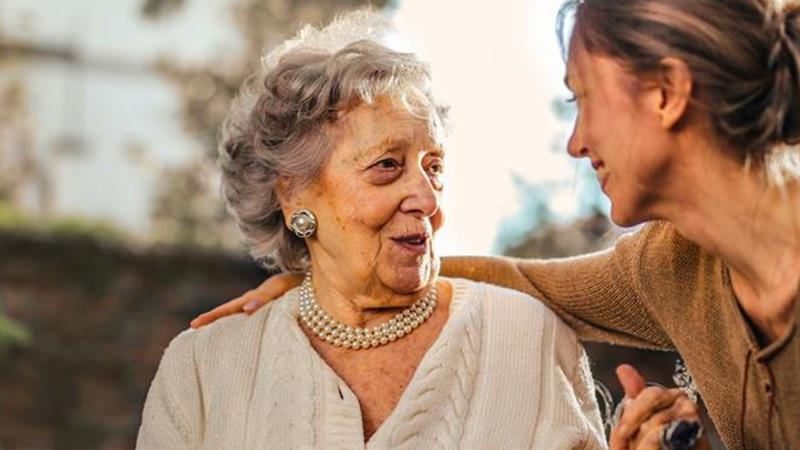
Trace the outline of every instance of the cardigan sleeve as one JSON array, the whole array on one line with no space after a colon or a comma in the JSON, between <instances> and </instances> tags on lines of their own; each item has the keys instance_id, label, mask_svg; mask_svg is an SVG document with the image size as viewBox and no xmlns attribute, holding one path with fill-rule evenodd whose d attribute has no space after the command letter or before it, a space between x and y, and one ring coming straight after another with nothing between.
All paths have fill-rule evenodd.
<instances>
[{"instance_id":1,"label":"cardigan sleeve","mask_svg":"<svg viewBox=\"0 0 800 450\"><path fill-rule=\"evenodd\" d=\"M562 400L554 405L546 414L556 419L548 426L564 430L565 435L569 429L573 432L574 440L569 444L569 448L585 450L607 450L607 445L603 422L596 397L596 386L590 368L589 359L584 348L573 331L563 321L558 319L552 312L548 311L554 324L553 333L554 358L552 371L557 384L553 385L552 392ZM567 448L567 441L560 446L553 445L547 448Z\"/></svg>"},{"instance_id":2,"label":"cardigan sleeve","mask_svg":"<svg viewBox=\"0 0 800 450\"><path fill-rule=\"evenodd\" d=\"M588 357L582 345L577 344L577 350L578 358L571 376L572 385L574 390L582 413L586 421L586 427L584 433L584 449L606 449L607 447L603 421L599 414L599 409L596 398L596 388L591 371Z\"/></svg>"},{"instance_id":3,"label":"cardigan sleeve","mask_svg":"<svg viewBox=\"0 0 800 450\"><path fill-rule=\"evenodd\" d=\"M176 337L165 351L156 374L152 382L145 402L141 425L139 430L136 447L137 450L158 450L169 449L173 450L194 449L199 447L200 437L202 406L194 354L194 330L187 330Z\"/></svg>"},{"instance_id":4,"label":"cardigan sleeve","mask_svg":"<svg viewBox=\"0 0 800 450\"><path fill-rule=\"evenodd\" d=\"M655 225L651 224L636 232L621 237L612 248L600 252L568 258L550 259L522 259L502 257L463 257L443 258L442 271L444 276L465 278L490 283L523 292L543 301L573 329L581 339L653 349L673 348L671 342L664 331L653 319L647 306L649 299L646 286L642 286L642 266L658 266L657 262L642 260L644 249Z\"/></svg>"}]
</instances>

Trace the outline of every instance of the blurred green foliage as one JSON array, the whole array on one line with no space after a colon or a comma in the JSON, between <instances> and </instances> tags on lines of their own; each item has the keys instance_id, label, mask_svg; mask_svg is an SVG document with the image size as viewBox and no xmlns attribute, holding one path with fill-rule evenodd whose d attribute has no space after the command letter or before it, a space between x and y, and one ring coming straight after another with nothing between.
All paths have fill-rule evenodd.
<instances>
[{"instance_id":1,"label":"blurred green foliage","mask_svg":"<svg viewBox=\"0 0 800 450\"><path fill-rule=\"evenodd\" d=\"M23 325L15 321L8 317L0 310L0 364L4 361L10 348L15 345L20 346L26 346L31 344L32 340L31 332ZM2 296L0 296L0 306L2 306Z\"/></svg>"},{"instance_id":2,"label":"blurred green foliage","mask_svg":"<svg viewBox=\"0 0 800 450\"><path fill-rule=\"evenodd\" d=\"M29 345L32 341L32 336L28 329L22 325L4 315L0 311L0 360L3 359L8 349L12 345Z\"/></svg>"}]
</instances>

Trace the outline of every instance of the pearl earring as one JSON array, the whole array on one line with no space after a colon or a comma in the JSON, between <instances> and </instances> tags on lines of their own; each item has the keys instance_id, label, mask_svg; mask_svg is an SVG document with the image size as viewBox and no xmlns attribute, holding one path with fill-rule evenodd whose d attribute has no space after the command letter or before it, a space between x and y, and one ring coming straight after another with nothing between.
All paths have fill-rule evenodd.
<instances>
[{"instance_id":1,"label":"pearl earring","mask_svg":"<svg viewBox=\"0 0 800 450\"><path fill-rule=\"evenodd\" d=\"M290 228L296 236L303 239L311 236L315 233L317 225L317 220L314 214L309 209L302 208L293 213L290 219Z\"/></svg>"}]
</instances>

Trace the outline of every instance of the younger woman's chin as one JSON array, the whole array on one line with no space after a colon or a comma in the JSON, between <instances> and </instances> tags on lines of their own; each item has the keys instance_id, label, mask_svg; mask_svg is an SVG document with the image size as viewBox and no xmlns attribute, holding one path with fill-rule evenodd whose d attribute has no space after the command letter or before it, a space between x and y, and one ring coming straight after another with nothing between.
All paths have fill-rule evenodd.
<instances>
[{"instance_id":1,"label":"younger woman's chin","mask_svg":"<svg viewBox=\"0 0 800 450\"><path fill-rule=\"evenodd\" d=\"M634 214L621 208L614 209L613 205L609 217L612 222L616 225L620 227L627 228L636 226L648 221L638 214Z\"/></svg>"}]
</instances>

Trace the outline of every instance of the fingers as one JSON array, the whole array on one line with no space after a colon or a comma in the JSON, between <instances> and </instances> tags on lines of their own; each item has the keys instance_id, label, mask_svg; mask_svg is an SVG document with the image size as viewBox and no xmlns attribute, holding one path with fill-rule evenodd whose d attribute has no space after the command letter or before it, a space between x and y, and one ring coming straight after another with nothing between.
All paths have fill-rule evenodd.
<instances>
[{"instance_id":1,"label":"fingers","mask_svg":"<svg viewBox=\"0 0 800 450\"><path fill-rule=\"evenodd\" d=\"M619 424L611 433L610 448L614 450L660 450L660 438L665 426L676 420L700 421L700 407L678 389L666 389L659 387L647 387L635 400L629 400Z\"/></svg>"},{"instance_id":2,"label":"fingers","mask_svg":"<svg viewBox=\"0 0 800 450\"><path fill-rule=\"evenodd\" d=\"M617 367L616 372L618 378L625 392L625 397L632 399L636 398L641 391L645 389L646 385L644 377L631 365L624 364Z\"/></svg>"},{"instance_id":3,"label":"fingers","mask_svg":"<svg viewBox=\"0 0 800 450\"><path fill-rule=\"evenodd\" d=\"M622 365L617 368L616 373L625 392L624 409L617 425L611 432L609 444L611 450L658 450L660 446L660 438L665 426L671 422L677 420L699 421L700 414L698 405L689 399L684 392L678 389L668 389L658 386L647 387L644 379L636 369L629 365Z\"/></svg>"},{"instance_id":4,"label":"fingers","mask_svg":"<svg viewBox=\"0 0 800 450\"><path fill-rule=\"evenodd\" d=\"M245 293L239 297L223 304L205 313L199 315L190 322L191 328L198 328L213 322L218 319L226 316L242 312L251 314L267 303L281 296L290 289L298 285L302 282L302 275L296 274L281 273L269 278L263 282L256 288Z\"/></svg>"},{"instance_id":5,"label":"fingers","mask_svg":"<svg viewBox=\"0 0 800 450\"><path fill-rule=\"evenodd\" d=\"M618 431L619 429L619 422L611 431L609 438L609 450L629 450L629 442L625 439L623 439ZM624 402L624 408L627 409L628 405L633 401L626 398L621 401ZM623 413L624 416L624 410Z\"/></svg>"},{"instance_id":6,"label":"fingers","mask_svg":"<svg viewBox=\"0 0 800 450\"><path fill-rule=\"evenodd\" d=\"M638 435L636 440L631 444L630 449L633 450L661 450L660 440L663 427L667 425L662 424L661 426L655 426L642 431L640 435Z\"/></svg>"},{"instance_id":7,"label":"fingers","mask_svg":"<svg viewBox=\"0 0 800 450\"><path fill-rule=\"evenodd\" d=\"M666 389L654 386L645 388L638 396L627 404L623 414L618 425L612 432L612 436L621 441L626 441L630 439L637 433L644 422L652 415L661 410L669 407L680 397L686 395L678 389Z\"/></svg>"},{"instance_id":8,"label":"fingers","mask_svg":"<svg viewBox=\"0 0 800 450\"><path fill-rule=\"evenodd\" d=\"M680 396L676 400L670 407L662 410L654 414L640 426L638 433L634 437L630 445L631 449L641 450L652 449L656 450L660 449L660 439L665 427L675 420L700 421L700 416L699 407L686 396Z\"/></svg>"},{"instance_id":9,"label":"fingers","mask_svg":"<svg viewBox=\"0 0 800 450\"><path fill-rule=\"evenodd\" d=\"M693 402L684 395L680 395L669 408L661 410L650 417L646 422L642 424L641 429L645 431L651 428L656 428L661 429L661 426L669 423L675 420L684 420L695 421L699 420L700 415L698 405Z\"/></svg>"},{"instance_id":10,"label":"fingers","mask_svg":"<svg viewBox=\"0 0 800 450\"><path fill-rule=\"evenodd\" d=\"M683 393L674 393L669 390L658 387L649 387L642 391L636 399L625 399L625 408L618 424L611 432L609 446L611 450L622 450L648 448L645 444L642 448L643 443L650 442L648 436L654 430L659 431L664 424L669 422L676 412L672 409L678 403L677 398Z\"/></svg>"},{"instance_id":11,"label":"fingers","mask_svg":"<svg viewBox=\"0 0 800 450\"><path fill-rule=\"evenodd\" d=\"M269 278L251 292L253 302L249 305L245 305L250 308L249 311L254 311L270 301L280 297L287 291L301 284L303 278L303 274L280 273Z\"/></svg>"},{"instance_id":12,"label":"fingers","mask_svg":"<svg viewBox=\"0 0 800 450\"><path fill-rule=\"evenodd\" d=\"M660 450L664 447L661 446L661 438L664 428L669 424L660 424L662 425L652 427L638 435L635 442L632 443L629 448L631 450ZM710 443L707 435L703 435L692 449L695 450L710 450Z\"/></svg>"},{"instance_id":13,"label":"fingers","mask_svg":"<svg viewBox=\"0 0 800 450\"><path fill-rule=\"evenodd\" d=\"M220 318L241 312L244 310L244 306L255 299L251 296L253 291L248 291L247 293L233 300L227 302L207 312L201 314L195 318L190 322L190 326L195 329L213 322Z\"/></svg>"},{"instance_id":14,"label":"fingers","mask_svg":"<svg viewBox=\"0 0 800 450\"><path fill-rule=\"evenodd\" d=\"M624 404L624 411L626 412L634 399L646 388L646 382L643 376L631 365L624 364L617 367L616 374L625 393L625 398L622 400ZM628 449L628 442L618 432L620 421L612 431L610 438L609 445L612 450L623 450Z\"/></svg>"}]
</instances>

